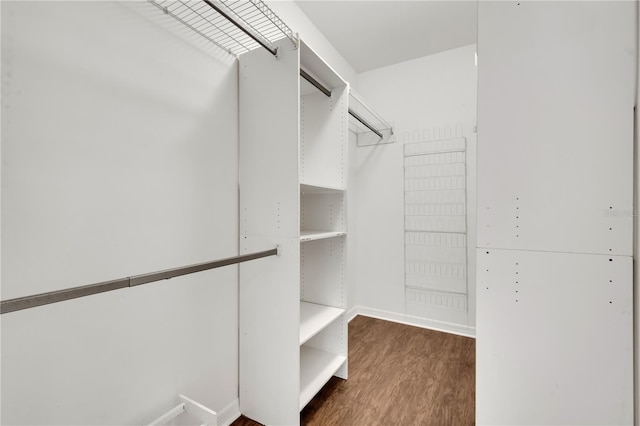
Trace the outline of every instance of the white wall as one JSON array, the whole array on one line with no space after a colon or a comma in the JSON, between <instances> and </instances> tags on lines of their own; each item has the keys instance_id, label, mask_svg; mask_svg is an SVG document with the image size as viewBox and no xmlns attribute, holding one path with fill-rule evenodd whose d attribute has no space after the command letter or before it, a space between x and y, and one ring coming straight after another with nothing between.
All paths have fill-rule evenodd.
<instances>
[{"instance_id":1,"label":"white wall","mask_svg":"<svg viewBox=\"0 0 640 426\"><path fill-rule=\"evenodd\" d=\"M2 300L235 255L238 249L237 172L237 66L234 59L222 53L147 2L2 2ZM2 424L143 424L169 408L180 392L218 411L237 398L237 267L228 267L185 277L8 314L2 315Z\"/></svg>"},{"instance_id":2,"label":"white wall","mask_svg":"<svg viewBox=\"0 0 640 426\"><path fill-rule=\"evenodd\" d=\"M358 148L356 152L356 231L357 305L396 314L405 314L404 251L404 195L403 152L404 142L424 140L425 135L446 134L446 128L461 126L467 139L468 153L468 248L475 245L474 193L475 157L476 87L475 44L363 73L358 76L359 92L372 108L393 124L398 143ZM474 277L469 275L469 312L457 325L474 326ZM471 262L468 270L473 271L474 267Z\"/></svg>"}]
</instances>

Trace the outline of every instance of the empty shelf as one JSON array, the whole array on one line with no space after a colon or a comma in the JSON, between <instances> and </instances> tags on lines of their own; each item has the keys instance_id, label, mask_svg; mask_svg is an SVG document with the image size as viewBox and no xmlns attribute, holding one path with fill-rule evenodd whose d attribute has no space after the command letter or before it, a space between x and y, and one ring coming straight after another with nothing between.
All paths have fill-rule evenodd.
<instances>
[{"instance_id":1,"label":"empty shelf","mask_svg":"<svg viewBox=\"0 0 640 426\"><path fill-rule=\"evenodd\" d=\"M341 355L333 354L309 347L305 346L301 346L300 351L300 364L301 368L300 375L300 409L301 411L304 407L346 361L346 357Z\"/></svg>"},{"instance_id":2,"label":"empty shelf","mask_svg":"<svg viewBox=\"0 0 640 426\"><path fill-rule=\"evenodd\" d=\"M300 346L306 342L327 326L345 312L344 309L300 301Z\"/></svg>"},{"instance_id":3,"label":"empty shelf","mask_svg":"<svg viewBox=\"0 0 640 426\"><path fill-rule=\"evenodd\" d=\"M303 194L312 194L316 193L320 194L325 193L337 193L344 192L344 189L340 188L333 187L321 186L306 184L300 184L300 192Z\"/></svg>"},{"instance_id":4,"label":"empty shelf","mask_svg":"<svg viewBox=\"0 0 640 426\"><path fill-rule=\"evenodd\" d=\"M346 235L346 231L311 231L305 230L300 232L300 241L302 242L323 239L337 237Z\"/></svg>"}]
</instances>

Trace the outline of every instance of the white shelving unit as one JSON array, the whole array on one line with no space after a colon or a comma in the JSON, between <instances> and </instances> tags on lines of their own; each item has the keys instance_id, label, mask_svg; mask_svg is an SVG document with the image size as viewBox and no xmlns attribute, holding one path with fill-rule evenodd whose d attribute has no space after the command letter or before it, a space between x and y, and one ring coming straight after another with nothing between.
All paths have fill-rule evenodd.
<instances>
[{"instance_id":1,"label":"white shelving unit","mask_svg":"<svg viewBox=\"0 0 640 426\"><path fill-rule=\"evenodd\" d=\"M279 246L279 256L240 266L240 409L243 414L263 424L298 424L300 411L333 375L346 379L348 372L347 357L346 280L347 202L348 85L301 40L297 49L284 40L278 44L278 59L262 49L240 55L240 172L241 252L248 252L263 247ZM329 96L300 76L302 71L330 91Z\"/></svg>"}]
</instances>

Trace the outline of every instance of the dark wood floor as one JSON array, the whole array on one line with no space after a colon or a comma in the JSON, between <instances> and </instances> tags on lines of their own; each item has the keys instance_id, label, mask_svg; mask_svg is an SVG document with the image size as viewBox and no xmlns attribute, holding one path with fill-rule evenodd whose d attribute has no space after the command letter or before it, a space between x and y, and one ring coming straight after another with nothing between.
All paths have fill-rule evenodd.
<instances>
[{"instance_id":1,"label":"dark wood floor","mask_svg":"<svg viewBox=\"0 0 640 426\"><path fill-rule=\"evenodd\" d=\"M346 425L350 426L397 425L473 425L475 421L475 339L468 338L366 317L358 316L349 323L349 377L346 381L333 377L301 413L301 425ZM260 424L241 416L231 426L254 426Z\"/></svg>"}]
</instances>

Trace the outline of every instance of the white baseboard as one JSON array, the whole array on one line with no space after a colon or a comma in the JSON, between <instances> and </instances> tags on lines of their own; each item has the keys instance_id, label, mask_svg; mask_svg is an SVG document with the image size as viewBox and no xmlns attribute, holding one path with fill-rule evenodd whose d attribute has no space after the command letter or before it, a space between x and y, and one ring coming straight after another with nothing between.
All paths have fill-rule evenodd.
<instances>
[{"instance_id":1,"label":"white baseboard","mask_svg":"<svg viewBox=\"0 0 640 426\"><path fill-rule=\"evenodd\" d=\"M475 338L476 332L475 327L423 318L415 316L387 311L361 306L356 306L347 311L347 317L350 322L356 315L361 315L380 319L419 327L468 337Z\"/></svg>"},{"instance_id":2,"label":"white baseboard","mask_svg":"<svg viewBox=\"0 0 640 426\"><path fill-rule=\"evenodd\" d=\"M237 419L241 416L239 408L239 403L238 399L236 399L233 401L219 412L218 411L217 418L217 426L229 426Z\"/></svg>"},{"instance_id":3,"label":"white baseboard","mask_svg":"<svg viewBox=\"0 0 640 426\"><path fill-rule=\"evenodd\" d=\"M346 317L348 321L349 322L358 315L360 308L360 306L355 306L353 307L347 311L346 316Z\"/></svg>"}]
</instances>

